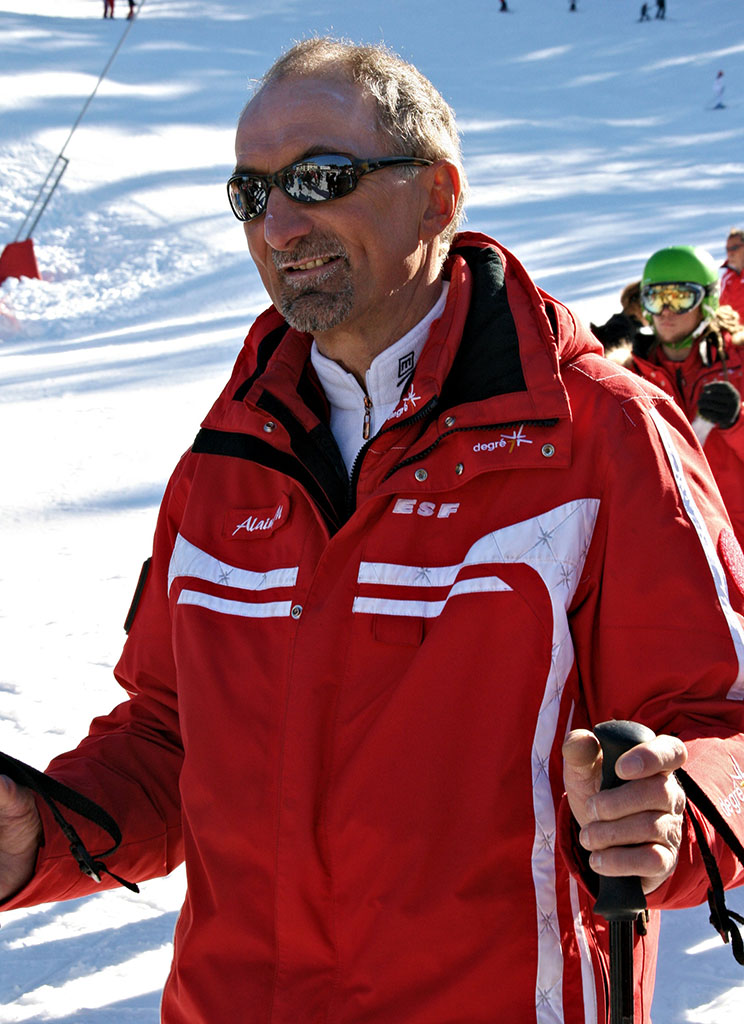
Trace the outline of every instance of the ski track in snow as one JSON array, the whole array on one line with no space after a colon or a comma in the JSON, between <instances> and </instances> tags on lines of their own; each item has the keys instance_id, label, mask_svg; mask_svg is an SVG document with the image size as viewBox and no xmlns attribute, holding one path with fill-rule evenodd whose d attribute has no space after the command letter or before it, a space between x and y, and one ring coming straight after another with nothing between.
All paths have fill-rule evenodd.
<instances>
[{"instance_id":1,"label":"ski track in snow","mask_svg":"<svg viewBox=\"0 0 744 1024\"><path fill-rule=\"evenodd\" d=\"M0 287L0 430L4 439L0 461L0 748L41 768L84 734L90 718L120 700L111 672L121 648L123 621L151 536L166 478L223 384L251 319L266 304L263 289L245 251L245 239L226 206L224 183L231 169L234 123L254 79L292 39L317 31L388 43L432 77L459 115L471 189L468 228L489 232L515 252L542 287L568 302L585 321L601 322L617 309L619 294L655 248L676 242L703 244L720 258L729 226L744 222L743 156L744 33L740 0L671 0L666 22L637 23L638 0L581 0L574 15L563 0L513 0L505 18L492 0L475 0L456 9L441 0L369 0L362 5L243 0L147 0L73 136L69 133L127 25L121 0L114 21L102 21L100 0L0 0L0 242L12 241L62 146L70 163L33 236L41 280L9 279ZM155 1024L185 879L181 868L170 877L144 884L139 897L123 890L1 915L0 1023L53 1021L57 1024ZM740 1024L744 1004L743 973L708 924L706 907L664 915L654 1024ZM711 111L713 81L720 66L726 72L726 110ZM742 911L744 898L733 892L730 905Z\"/></svg>"}]
</instances>

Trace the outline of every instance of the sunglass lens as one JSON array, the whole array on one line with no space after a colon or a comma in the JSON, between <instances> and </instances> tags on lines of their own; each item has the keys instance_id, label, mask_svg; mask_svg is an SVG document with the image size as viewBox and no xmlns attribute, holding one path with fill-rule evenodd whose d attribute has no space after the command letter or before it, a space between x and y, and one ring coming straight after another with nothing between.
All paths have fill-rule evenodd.
<instances>
[{"instance_id":1,"label":"sunglass lens","mask_svg":"<svg viewBox=\"0 0 744 1024\"><path fill-rule=\"evenodd\" d=\"M260 179L244 176L233 180L229 184L229 190L231 205L237 217L244 221L249 221L263 212L266 206L267 192L264 184Z\"/></svg>"},{"instance_id":2,"label":"sunglass lens","mask_svg":"<svg viewBox=\"0 0 744 1024\"><path fill-rule=\"evenodd\" d=\"M294 164L282 174L282 188L293 199L303 202L317 202L339 198L346 195L354 189L357 180L352 164L344 158L337 158L332 161L305 161Z\"/></svg>"}]
</instances>

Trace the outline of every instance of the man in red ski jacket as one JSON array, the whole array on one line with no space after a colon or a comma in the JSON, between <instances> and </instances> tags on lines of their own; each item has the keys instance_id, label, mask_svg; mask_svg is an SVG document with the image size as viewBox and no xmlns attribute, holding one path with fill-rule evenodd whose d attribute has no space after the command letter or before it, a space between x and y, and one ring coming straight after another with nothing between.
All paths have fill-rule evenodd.
<instances>
[{"instance_id":1,"label":"man in red ski jacket","mask_svg":"<svg viewBox=\"0 0 744 1024\"><path fill-rule=\"evenodd\" d=\"M161 1012L165 1023L419 1024L607 1021L607 928L592 910L598 874L640 876L651 914L634 936L636 1020L649 1021L660 909L700 903L708 887L697 838L710 843L726 886L741 881L741 868L703 817L693 813L673 772L683 765L741 836L744 674L744 560L694 434L677 406L653 386L602 359L600 346L563 305L536 287L514 255L479 233L457 234L466 184L453 113L425 77L385 49L316 38L295 46L270 69L240 118L229 198L273 304L252 327L229 381L170 480L116 676L129 698L92 724L87 739L51 764L50 775L108 808L125 838L109 869L136 880L161 875L185 858L189 882ZM10 909L90 892L47 808L8 782L0 788L0 894ZM640 720L659 734L617 763L624 786L599 793L601 754L590 725L614 717ZM71 815L89 849L102 848L95 828Z\"/></svg>"},{"instance_id":2,"label":"man in red ski jacket","mask_svg":"<svg viewBox=\"0 0 744 1024\"><path fill-rule=\"evenodd\" d=\"M739 315L744 322L744 229L732 228L726 241L726 258L721 279L721 304L731 306Z\"/></svg>"}]
</instances>

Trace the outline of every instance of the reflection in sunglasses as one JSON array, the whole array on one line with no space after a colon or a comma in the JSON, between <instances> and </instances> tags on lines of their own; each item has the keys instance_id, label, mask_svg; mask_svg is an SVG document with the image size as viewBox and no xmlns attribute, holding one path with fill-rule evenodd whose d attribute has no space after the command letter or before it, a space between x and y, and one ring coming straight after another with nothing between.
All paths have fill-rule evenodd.
<instances>
[{"instance_id":1,"label":"reflection in sunglasses","mask_svg":"<svg viewBox=\"0 0 744 1024\"><path fill-rule=\"evenodd\" d=\"M329 154L295 162L272 174L260 174L248 172L240 172L231 176L227 184L228 197L234 214L241 221L250 221L261 215L266 208L271 187L276 187L295 202L311 203L328 201L346 196L354 190L362 176L384 168L401 165L414 166L431 166L432 160L409 156L389 156L376 159L359 159L339 154Z\"/></svg>"}]
</instances>

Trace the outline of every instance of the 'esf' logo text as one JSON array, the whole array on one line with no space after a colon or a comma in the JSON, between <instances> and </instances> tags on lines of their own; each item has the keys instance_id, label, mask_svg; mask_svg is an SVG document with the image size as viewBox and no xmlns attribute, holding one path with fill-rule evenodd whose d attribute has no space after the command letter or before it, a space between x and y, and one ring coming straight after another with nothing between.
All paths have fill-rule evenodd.
<instances>
[{"instance_id":1,"label":"'esf' logo text","mask_svg":"<svg viewBox=\"0 0 744 1024\"><path fill-rule=\"evenodd\" d=\"M435 516L439 518L447 518L456 513L459 507L459 503L438 503L427 501L419 501L415 499L408 499L398 498L393 506L392 513L402 515L417 515L425 517Z\"/></svg>"}]
</instances>

